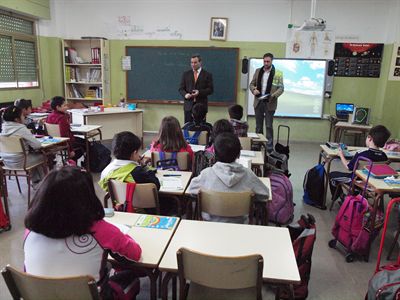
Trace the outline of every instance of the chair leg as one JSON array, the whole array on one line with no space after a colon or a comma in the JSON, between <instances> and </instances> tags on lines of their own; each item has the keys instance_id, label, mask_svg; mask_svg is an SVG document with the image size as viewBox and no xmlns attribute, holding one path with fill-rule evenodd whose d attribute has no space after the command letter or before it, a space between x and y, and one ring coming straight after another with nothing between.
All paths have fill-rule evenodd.
<instances>
[{"instance_id":1,"label":"chair leg","mask_svg":"<svg viewBox=\"0 0 400 300\"><path fill-rule=\"evenodd\" d=\"M17 174L17 173L18 172L14 171L15 176L18 188L20 194L21 193L22 193L19 181Z\"/></svg>"},{"instance_id":2,"label":"chair leg","mask_svg":"<svg viewBox=\"0 0 400 300\"><path fill-rule=\"evenodd\" d=\"M31 183L30 173L28 173L27 176L28 194L28 209L30 205L30 197L31 191L31 187L30 183Z\"/></svg>"},{"instance_id":3,"label":"chair leg","mask_svg":"<svg viewBox=\"0 0 400 300\"><path fill-rule=\"evenodd\" d=\"M340 187L340 183L338 183L337 187L336 187L334 195L333 194L331 204L329 209L331 212L334 204L337 199L337 198L339 191Z\"/></svg>"}]
</instances>

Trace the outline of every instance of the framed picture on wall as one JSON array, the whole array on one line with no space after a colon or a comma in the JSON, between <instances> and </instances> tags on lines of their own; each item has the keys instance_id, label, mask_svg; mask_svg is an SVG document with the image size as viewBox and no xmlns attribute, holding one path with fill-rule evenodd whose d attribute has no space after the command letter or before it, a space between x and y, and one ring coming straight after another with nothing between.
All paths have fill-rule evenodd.
<instances>
[{"instance_id":1,"label":"framed picture on wall","mask_svg":"<svg viewBox=\"0 0 400 300\"><path fill-rule=\"evenodd\" d=\"M400 43L395 43L393 46L393 50L391 63L389 73L388 80L395 81L400 81Z\"/></svg>"},{"instance_id":2,"label":"framed picture on wall","mask_svg":"<svg viewBox=\"0 0 400 300\"><path fill-rule=\"evenodd\" d=\"M210 40L220 40L225 41L227 37L227 32L228 20L227 18L213 17L211 18L210 35Z\"/></svg>"}]
</instances>

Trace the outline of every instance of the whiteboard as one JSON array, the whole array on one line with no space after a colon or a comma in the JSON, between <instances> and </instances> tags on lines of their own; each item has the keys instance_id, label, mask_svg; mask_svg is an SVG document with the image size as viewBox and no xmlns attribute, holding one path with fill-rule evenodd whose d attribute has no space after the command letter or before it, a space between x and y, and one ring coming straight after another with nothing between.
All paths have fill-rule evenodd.
<instances>
[{"instance_id":1,"label":"whiteboard","mask_svg":"<svg viewBox=\"0 0 400 300\"><path fill-rule=\"evenodd\" d=\"M327 67L327 61L323 60L286 59L285 59L276 58L272 61L275 68L283 72L284 92L278 99L278 106L274 116L289 117L314 118L322 118L324 93L325 79ZM263 58L249 58L249 68L248 87L246 95L247 99L247 111L249 116L254 116L255 114L253 105L254 101L254 97L249 88L250 83L257 68L263 67Z\"/></svg>"}]
</instances>

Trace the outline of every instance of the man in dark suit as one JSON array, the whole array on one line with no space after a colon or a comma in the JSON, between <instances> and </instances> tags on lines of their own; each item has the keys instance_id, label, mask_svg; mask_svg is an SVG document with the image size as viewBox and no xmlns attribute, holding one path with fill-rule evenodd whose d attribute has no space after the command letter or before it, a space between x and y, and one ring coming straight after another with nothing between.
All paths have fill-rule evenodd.
<instances>
[{"instance_id":1,"label":"man in dark suit","mask_svg":"<svg viewBox=\"0 0 400 300\"><path fill-rule=\"evenodd\" d=\"M179 89L180 94L184 97L184 123L191 122L193 121L192 112L192 107L197 103L201 103L205 105L208 112L208 99L207 97L213 93L213 83L212 74L203 69L202 68L201 57L197 54L191 57L191 69L183 73Z\"/></svg>"}]
</instances>

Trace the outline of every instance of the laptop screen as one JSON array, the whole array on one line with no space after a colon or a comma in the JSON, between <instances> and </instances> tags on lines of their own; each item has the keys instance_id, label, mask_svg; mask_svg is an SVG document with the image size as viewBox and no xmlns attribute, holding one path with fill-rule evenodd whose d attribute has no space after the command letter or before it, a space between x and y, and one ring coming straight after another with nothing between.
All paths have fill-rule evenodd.
<instances>
[{"instance_id":1,"label":"laptop screen","mask_svg":"<svg viewBox=\"0 0 400 300\"><path fill-rule=\"evenodd\" d=\"M346 103L337 103L336 106L336 113L343 114L349 114L353 112L354 110L354 104Z\"/></svg>"}]
</instances>

